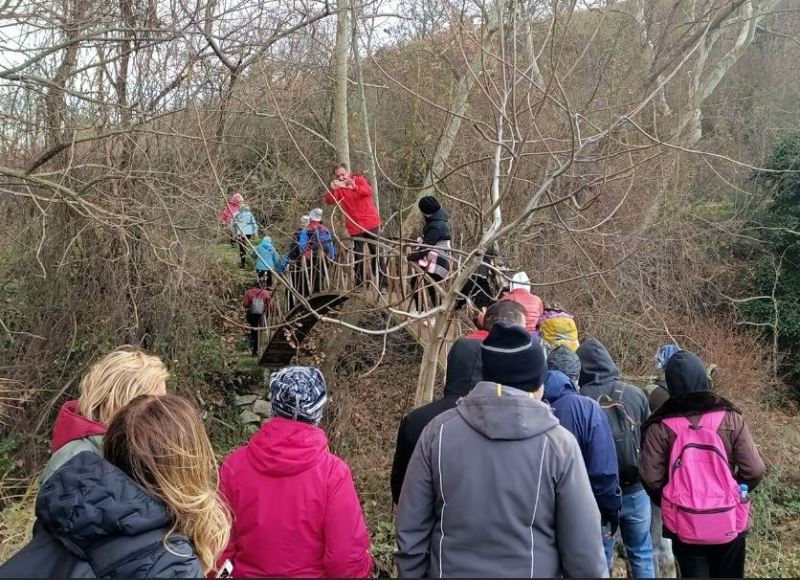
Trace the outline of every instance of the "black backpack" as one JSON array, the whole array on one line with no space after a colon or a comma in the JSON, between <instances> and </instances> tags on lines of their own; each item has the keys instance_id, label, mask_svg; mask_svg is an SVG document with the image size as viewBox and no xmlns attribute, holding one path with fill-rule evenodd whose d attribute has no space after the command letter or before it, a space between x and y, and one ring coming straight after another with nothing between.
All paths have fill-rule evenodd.
<instances>
[{"instance_id":1,"label":"black backpack","mask_svg":"<svg viewBox=\"0 0 800 580\"><path fill-rule=\"evenodd\" d=\"M639 479L640 427L628 412L622 401L623 389L622 384L615 384L611 396L604 394L598 398L598 402L608 418L615 444L618 462L620 484L622 488L637 483Z\"/></svg>"}]
</instances>

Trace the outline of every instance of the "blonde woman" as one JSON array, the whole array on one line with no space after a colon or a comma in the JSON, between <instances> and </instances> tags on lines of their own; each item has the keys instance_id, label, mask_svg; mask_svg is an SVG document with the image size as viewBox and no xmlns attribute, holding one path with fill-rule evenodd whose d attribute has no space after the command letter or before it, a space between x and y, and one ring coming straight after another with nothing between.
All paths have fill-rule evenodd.
<instances>
[{"instance_id":1,"label":"blonde woman","mask_svg":"<svg viewBox=\"0 0 800 580\"><path fill-rule=\"evenodd\" d=\"M79 399L67 401L61 408L54 424L51 446L51 456L42 474L41 481L46 481L55 470L79 453L85 451L100 453L102 438L113 415L133 399L143 394L156 395L166 395L167 369L160 359L132 346L122 346L93 363L81 381Z\"/></svg>"},{"instance_id":2,"label":"blonde woman","mask_svg":"<svg viewBox=\"0 0 800 580\"><path fill-rule=\"evenodd\" d=\"M132 401L118 413L110 423L103 442L103 455L85 451L73 457L52 475L42 487L36 506L37 523L32 541L0 568L0 577L29 578L79 577L178 578L195 578L208 575L229 538L230 520L217 495L217 468L212 448L196 408L183 398L173 395L158 397L145 395Z\"/></svg>"}]
</instances>

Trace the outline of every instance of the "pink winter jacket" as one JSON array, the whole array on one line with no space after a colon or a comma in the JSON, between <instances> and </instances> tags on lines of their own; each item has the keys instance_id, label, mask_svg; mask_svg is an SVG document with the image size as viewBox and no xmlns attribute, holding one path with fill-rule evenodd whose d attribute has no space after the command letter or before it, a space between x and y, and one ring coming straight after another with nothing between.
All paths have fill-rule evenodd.
<instances>
[{"instance_id":1,"label":"pink winter jacket","mask_svg":"<svg viewBox=\"0 0 800 580\"><path fill-rule=\"evenodd\" d=\"M220 565L228 558L233 565L233 577L370 577L372 570L369 536L350 470L343 460L329 452L327 437L322 429L302 422L276 417L266 422L247 444L235 451L225 460L220 473L221 493L229 505L233 521L230 543L220 558Z\"/></svg>"},{"instance_id":2,"label":"pink winter jacket","mask_svg":"<svg viewBox=\"0 0 800 580\"><path fill-rule=\"evenodd\" d=\"M522 305L526 312L526 329L530 332L536 331L539 319L542 315L544 310L543 304L541 298L524 289L514 289L503 296L500 300L507 300L514 301Z\"/></svg>"},{"instance_id":3,"label":"pink winter jacket","mask_svg":"<svg viewBox=\"0 0 800 580\"><path fill-rule=\"evenodd\" d=\"M229 226L238 212L241 206L240 198L235 193L229 200L225 207L220 214L219 218L221 223L227 226Z\"/></svg>"}]
</instances>

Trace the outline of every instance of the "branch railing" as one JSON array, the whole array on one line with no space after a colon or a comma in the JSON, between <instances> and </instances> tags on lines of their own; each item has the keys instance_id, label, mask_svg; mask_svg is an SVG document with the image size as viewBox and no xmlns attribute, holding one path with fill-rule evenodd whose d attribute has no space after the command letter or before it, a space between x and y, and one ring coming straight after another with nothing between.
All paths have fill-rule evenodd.
<instances>
[{"instance_id":1,"label":"branch railing","mask_svg":"<svg viewBox=\"0 0 800 580\"><path fill-rule=\"evenodd\" d=\"M395 312L408 312L410 317L420 317L442 301L461 262L458 253L451 251L449 255L450 267L449 276L441 281L433 281L416 262L408 260L410 251L426 247L413 240L381 237L371 241L379 250L373 257L369 243L364 245L363 254L356 254L351 244L335 244L335 258L330 258L320 246L290 262L282 275L278 276L278 282L273 293L273 307L265 313L262 319L260 344L267 344L272 332L276 332L294 320L289 320L291 313L300 306L306 306L305 311L298 309L298 319L316 314L309 308L308 297L320 294L346 294L358 292L372 293L379 307L390 308ZM359 284L356 275L358 260L363 261L363 273ZM458 317L459 330L471 326L470 322ZM433 288L433 298L428 288ZM440 248L429 248L440 252Z\"/></svg>"}]
</instances>

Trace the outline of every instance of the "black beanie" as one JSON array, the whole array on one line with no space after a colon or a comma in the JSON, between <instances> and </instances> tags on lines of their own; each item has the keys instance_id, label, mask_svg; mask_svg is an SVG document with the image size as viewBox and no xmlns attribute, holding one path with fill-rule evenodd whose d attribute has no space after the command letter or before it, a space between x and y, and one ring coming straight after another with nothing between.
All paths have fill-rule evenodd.
<instances>
[{"instance_id":1,"label":"black beanie","mask_svg":"<svg viewBox=\"0 0 800 580\"><path fill-rule=\"evenodd\" d=\"M418 204L419 209L422 213L427 215L431 215L437 212L442 207L436 198L432 196L426 196L421 198Z\"/></svg>"},{"instance_id":2,"label":"black beanie","mask_svg":"<svg viewBox=\"0 0 800 580\"><path fill-rule=\"evenodd\" d=\"M502 322L497 322L483 342L481 348L483 380L534 393L543 385L547 370L544 354L540 345L523 327Z\"/></svg>"}]
</instances>

